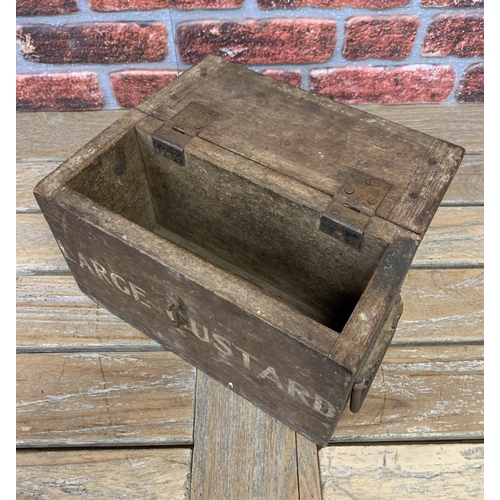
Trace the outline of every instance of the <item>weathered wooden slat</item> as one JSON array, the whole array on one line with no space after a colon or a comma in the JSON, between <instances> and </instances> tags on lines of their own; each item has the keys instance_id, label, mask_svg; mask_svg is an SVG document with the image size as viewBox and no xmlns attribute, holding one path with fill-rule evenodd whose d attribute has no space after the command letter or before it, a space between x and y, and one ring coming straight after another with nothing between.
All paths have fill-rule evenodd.
<instances>
[{"instance_id":1,"label":"weathered wooden slat","mask_svg":"<svg viewBox=\"0 0 500 500\"><path fill-rule=\"evenodd\" d=\"M334 441L388 441L430 439L461 439L482 437L482 400L480 392L482 368L480 347L474 346L461 346L453 348L446 346L438 348L391 349L360 413L356 415L346 412L334 436ZM297 436L298 463L293 455L293 439L280 424L226 388L200 373L197 386L192 485L192 498L268 498L263 491L272 492L270 498L295 498L295 486L289 468L298 467L300 498L314 498L317 493L314 469L315 450L310 447L308 442ZM354 448L342 447L338 450Z\"/></svg>"},{"instance_id":2,"label":"weathered wooden slat","mask_svg":"<svg viewBox=\"0 0 500 500\"><path fill-rule=\"evenodd\" d=\"M480 155L466 155L443 199L442 205L482 205L484 202L484 157L481 153Z\"/></svg>"},{"instance_id":3,"label":"weathered wooden slat","mask_svg":"<svg viewBox=\"0 0 500 500\"><path fill-rule=\"evenodd\" d=\"M60 162L21 162L16 164L16 210L20 212L41 211L33 195L33 190L36 184L60 165Z\"/></svg>"},{"instance_id":4,"label":"weathered wooden slat","mask_svg":"<svg viewBox=\"0 0 500 500\"><path fill-rule=\"evenodd\" d=\"M416 255L413 266L425 267L430 266L446 267L453 266L481 266L483 262L483 207L440 207ZM19 275L69 273L68 269L60 251L46 223L41 214L17 214L17 271Z\"/></svg>"},{"instance_id":5,"label":"weathered wooden slat","mask_svg":"<svg viewBox=\"0 0 500 500\"><path fill-rule=\"evenodd\" d=\"M401 294L403 299L403 313L398 325L392 345L436 343L473 343L482 342L484 335L484 272L480 269L448 269L446 270L411 270L408 274L403 286Z\"/></svg>"},{"instance_id":6,"label":"weathered wooden slat","mask_svg":"<svg viewBox=\"0 0 500 500\"><path fill-rule=\"evenodd\" d=\"M93 499L159 499L184 500L189 497L189 476L191 460L191 449L156 449L142 450L136 449L79 451L17 452L17 499L45 498L60 499L75 496Z\"/></svg>"},{"instance_id":7,"label":"weathered wooden slat","mask_svg":"<svg viewBox=\"0 0 500 500\"><path fill-rule=\"evenodd\" d=\"M123 110L113 110L109 111L55 113L51 112L29 113L17 113L17 131L16 156L20 159L57 159L64 160L74 153L112 123L125 114Z\"/></svg>"},{"instance_id":8,"label":"weathered wooden slat","mask_svg":"<svg viewBox=\"0 0 500 500\"><path fill-rule=\"evenodd\" d=\"M482 346L447 346L403 348L390 347L359 413L355 414L345 411L331 441L341 442L458 439L483 438L483 377Z\"/></svg>"},{"instance_id":9,"label":"weathered wooden slat","mask_svg":"<svg viewBox=\"0 0 500 500\"><path fill-rule=\"evenodd\" d=\"M126 112L121 110L110 111L53 113L18 113L17 118L17 157L23 159L65 159L75 152L105 128ZM463 105L423 105L401 106L355 106L355 107L384 118L460 145L468 152L482 152L484 148L483 139L484 122L483 115L484 106L480 104L467 105L467 113L465 118Z\"/></svg>"},{"instance_id":10,"label":"weathered wooden slat","mask_svg":"<svg viewBox=\"0 0 500 500\"><path fill-rule=\"evenodd\" d=\"M478 391L482 384L481 346L452 346L447 345L438 347L390 348L383 364L360 413L355 415L345 412L333 439L341 440L418 439L422 436L434 439L438 437L447 438L451 436L476 437L481 435L482 398ZM88 373L89 367L95 365L98 354L90 358L93 364L84 355L73 355L72 362L78 364L73 369L76 375L71 377L75 401L84 401L93 395L86 396L91 379L83 385L81 375ZM33 378L46 369L45 363L32 365L31 360L42 359L59 366L64 362L64 355L25 355L20 357L28 366L27 372ZM139 357L142 363L147 363L147 371L153 377L157 376L162 364L157 360L164 356L174 356L167 353L150 353L146 354L121 355L126 359ZM121 372L116 375L116 385L122 387ZM73 431L67 431L65 426L61 432L71 436ZM155 355L155 364L150 361L150 355ZM113 355L106 354L107 359L113 360ZM101 406L97 411L104 412L102 400ZM57 384L53 375L51 384Z\"/></svg>"},{"instance_id":11,"label":"weathered wooden slat","mask_svg":"<svg viewBox=\"0 0 500 500\"><path fill-rule=\"evenodd\" d=\"M345 500L349 499L378 500L393 498L418 500L443 499L466 500L483 497L484 465L484 445L478 444L446 443L442 444L363 446L326 447L320 451L320 458L323 492L323 500Z\"/></svg>"},{"instance_id":12,"label":"weathered wooden slat","mask_svg":"<svg viewBox=\"0 0 500 500\"><path fill-rule=\"evenodd\" d=\"M300 434L296 434L297 444L298 477L299 485L299 496L301 500L322 500L321 485L320 471L319 467L318 448L315 443L308 440Z\"/></svg>"},{"instance_id":13,"label":"weathered wooden slat","mask_svg":"<svg viewBox=\"0 0 500 500\"><path fill-rule=\"evenodd\" d=\"M23 352L73 351L142 350L163 349L162 346L116 317L94 302L82 293L71 276L18 276L17 281L17 348ZM402 290L404 309L392 345L436 343L480 343L483 338L483 271L476 269L449 269L445 270L410 270Z\"/></svg>"},{"instance_id":14,"label":"weathered wooden slat","mask_svg":"<svg viewBox=\"0 0 500 500\"><path fill-rule=\"evenodd\" d=\"M466 155L445 196L442 205L482 205L484 198L484 155ZM33 189L38 182L56 168L61 162L21 162L16 164L17 178L17 194L16 207L18 212L39 211L39 207L34 198L33 193Z\"/></svg>"},{"instance_id":15,"label":"weathered wooden slat","mask_svg":"<svg viewBox=\"0 0 500 500\"><path fill-rule=\"evenodd\" d=\"M463 267L482 266L484 262L484 212L483 207L473 207L440 207L437 212L415 256L412 267Z\"/></svg>"},{"instance_id":16,"label":"weathered wooden slat","mask_svg":"<svg viewBox=\"0 0 500 500\"><path fill-rule=\"evenodd\" d=\"M199 371L197 380L193 458L191 488L191 499L236 499L259 500L266 498L281 499L299 499L297 465L296 436L294 431L274 419L241 397Z\"/></svg>"},{"instance_id":17,"label":"weathered wooden slat","mask_svg":"<svg viewBox=\"0 0 500 500\"><path fill-rule=\"evenodd\" d=\"M172 353L164 352L145 353L17 354L17 438L19 447L80 446L121 446L141 444L191 444L192 439L195 369Z\"/></svg>"},{"instance_id":18,"label":"weathered wooden slat","mask_svg":"<svg viewBox=\"0 0 500 500\"><path fill-rule=\"evenodd\" d=\"M426 160L414 174L399 201L387 216L387 220L422 235L426 230L434 215L440 201L444 196L463 158L463 149L452 147L446 142L435 140L427 153ZM435 167L439 164L439 170Z\"/></svg>"},{"instance_id":19,"label":"weathered wooden slat","mask_svg":"<svg viewBox=\"0 0 500 500\"><path fill-rule=\"evenodd\" d=\"M267 79L242 67L227 64L172 109L179 112L190 103L196 102L208 107L215 106L224 119L216 119L199 133L199 137L275 170L289 177L334 196L346 181L346 174L353 168L371 168L371 174L392 184L393 188L384 201L392 199L391 206L399 197L391 198L396 191L400 195L416 169L424 168L426 152L433 141L431 137L365 114L312 94L306 94L295 88ZM440 151L433 169L440 172L444 151ZM235 133L242 123L246 124L244 134ZM270 95L264 106L262 99L263 94ZM220 99L224 95L231 95L231 99ZM449 144L437 141L448 148Z\"/></svg>"},{"instance_id":20,"label":"weathered wooden slat","mask_svg":"<svg viewBox=\"0 0 500 500\"><path fill-rule=\"evenodd\" d=\"M53 274L66 274L70 271L42 214L18 214L16 228L16 259L17 273L21 275L26 274L48 273Z\"/></svg>"},{"instance_id":21,"label":"weathered wooden slat","mask_svg":"<svg viewBox=\"0 0 500 500\"><path fill-rule=\"evenodd\" d=\"M466 111L462 105L409 105L395 106L371 105L353 106L357 108L403 125L464 147L468 153L484 151L484 104L467 105Z\"/></svg>"},{"instance_id":22,"label":"weathered wooden slat","mask_svg":"<svg viewBox=\"0 0 500 500\"><path fill-rule=\"evenodd\" d=\"M125 350L133 351L156 350L164 350L165 348L97 304L81 292L72 276L35 276L35 277L17 277L17 344L20 352L63 352Z\"/></svg>"}]
</instances>

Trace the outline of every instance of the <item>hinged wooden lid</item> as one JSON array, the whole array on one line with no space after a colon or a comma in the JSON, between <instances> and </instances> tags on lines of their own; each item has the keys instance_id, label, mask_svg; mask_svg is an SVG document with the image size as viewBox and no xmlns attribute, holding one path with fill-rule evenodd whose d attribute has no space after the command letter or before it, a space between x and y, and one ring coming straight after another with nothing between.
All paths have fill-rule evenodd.
<instances>
[{"instance_id":1,"label":"hinged wooden lid","mask_svg":"<svg viewBox=\"0 0 500 500\"><path fill-rule=\"evenodd\" d=\"M173 105L169 104L154 116L167 119L174 130L186 127L181 133L193 135L282 174L332 197L331 203L325 207L321 219L322 229L354 246L358 245L368 220L374 215L420 235L424 234L463 156L463 148L288 85L234 64L209 56L209 62L218 67Z\"/></svg>"}]
</instances>

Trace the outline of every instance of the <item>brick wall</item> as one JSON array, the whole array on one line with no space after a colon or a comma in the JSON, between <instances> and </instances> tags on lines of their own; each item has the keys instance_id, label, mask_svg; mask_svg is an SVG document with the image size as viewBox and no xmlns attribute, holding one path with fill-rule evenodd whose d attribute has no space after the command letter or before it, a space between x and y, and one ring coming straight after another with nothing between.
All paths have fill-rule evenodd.
<instances>
[{"instance_id":1,"label":"brick wall","mask_svg":"<svg viewBox=\"0 0 500 500\"><path fill-rule=\"evenodd\" d=\"M17 0L17 108L24 111L113 109L133 107L208 54L215 54L305 89L332 95L335 100L349 104L368 103L400 104L405 103L482 102L484 93L483 47L484 43L483 0Z\"/></svg>"}]
</instances>

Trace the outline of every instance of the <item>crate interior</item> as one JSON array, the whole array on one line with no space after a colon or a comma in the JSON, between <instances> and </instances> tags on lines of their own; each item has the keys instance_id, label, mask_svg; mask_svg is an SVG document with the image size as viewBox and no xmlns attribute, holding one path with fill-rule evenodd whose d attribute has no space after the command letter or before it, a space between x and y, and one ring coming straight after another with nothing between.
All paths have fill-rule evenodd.
<instances>
[{"instance_id":1,"label":"crate interior","mask_svg":"<svg viewBox=\"0 0 500 500\"><path fill-rule=\"evenodd\" d=\"M337 332L341 331L380 261L387 245L383 242L362 246L359 251L318 230L320 213L307 207L299 205L218 166L196 158L190 158L186 165L181 165L156 153L151 142L151 135L132 129L77 175L68 181L69 186L97 203L256 286L268 295L274 297Z\"/></svg>"}]
</instances>

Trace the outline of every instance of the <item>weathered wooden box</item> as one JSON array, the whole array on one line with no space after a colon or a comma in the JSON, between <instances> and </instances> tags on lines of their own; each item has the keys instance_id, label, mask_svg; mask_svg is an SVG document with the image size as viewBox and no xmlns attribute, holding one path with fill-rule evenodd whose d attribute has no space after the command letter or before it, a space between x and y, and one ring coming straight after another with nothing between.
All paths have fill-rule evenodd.
<instances>
[{"instance_id":1,"label":"weathered wooden box","mask_svg":"<svg viewBox=\"0 0 500 500\"><path fill-rule=\"evenodd\" d=\"M75 279L83 291L104 307L316 443L326 445L349 399L352 411L358 411L393 334L401 312L400 288L419 244L464 154L462 148L282 83L211 56L118 120L36 186L35 195Z\"/></svg>"}]
</instances>

